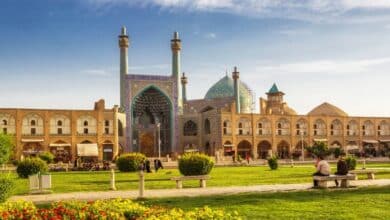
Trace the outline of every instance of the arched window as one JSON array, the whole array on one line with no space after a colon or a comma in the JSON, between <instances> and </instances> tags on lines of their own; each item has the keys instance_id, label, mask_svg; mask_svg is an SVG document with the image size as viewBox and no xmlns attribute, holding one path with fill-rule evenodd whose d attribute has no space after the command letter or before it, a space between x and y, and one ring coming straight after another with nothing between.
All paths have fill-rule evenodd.
<instances>
[{"instance_id":1,"label":"arched window","mask_svg":"<svg viewBox=\"0 0 390 220\"><path fill-rule=\"evenodd\" d=\"M89 133L88 130L89 132L88 128L84 128L84 134L88 134Z\"/></svg>"},{"instance_id":2,"label":"arched window","mask_svg":"<svg viewBox=\"0 0 390 220\"><path fill-rule=\"evenodd\" d=\"M64 123L60 120L57 121L57 126L62 126L63 124Z\"/></svg>"},{"instance_id":3,"label":"arched window","mask_svg":"<svg viewBox=\"0 0 390 220\"><path fill-rule=\"evenodd\" d=\"M83 124L84 126L88 126L88 121L86 119Z\"/></svg>"},{"instance_id":4,"label":"arched window","mask_svg":"<svg viewBox=\"0 0 390 220\"><path fill-rule=\"evenodd\" d=\"M230 121L226 120L223 122L223 134L226 135L231 135L231 128Z\"/></svg>"},{"instance_id":5,"label":"arched window","mask_svg":"<svg viewBox=\"0 0 390 220\"><path fill-rule=\"evenodd\" d=\"M290 133L290 124L288 120L283 118L279 120L278 119L277 126L277 135L289 135Z\"/></svg>"},{"instance_id":6,"label":"arched window","mask_svg":"<svg viewBox=\"0 0 390 220\"><path fill-rule=\"evenodd\" d=\"M31 126L35 126L36 125L36 121L35 120L31 120L30 124Z\"/></svg>"},{"instance_id":7,"label":"arched window","mask_svg":"<svg viewBox=\"0 0 390 220\"><path fill-rule=\"evenodd\" d=\"M241 118L238 123L238 135L250 135L251 133L251 123L249 119L245 118Z\"/></svg>"},{"instance_id":8,"label":"arched window","mask_svg":"<svg viewBox=\"0 0 390 220\"><path fill-rule=\"evenodd\" d=\"M306 135L307 133L307 121L305 119L301 119L297 122L296 127L296 135Z\"/></svg>"},{"instance_id":9,"label":"arched window","mask_svg":"<svg viewBox=\"0 0 390 220\"><path fill-rule=\"evenodd\" d=\"M271 124L269 120L265 118L261 119L257 124L257 134L260 135L270 135L271 133Z\"/></svg>"},{"instance_id":10,"label":"arched window","mask_svg":"<svg viewBox=\"0 0 390 220\"><path fill-rule=\"evenodd\" d=\"M183 131L184 136L196 136L197 134L197 124L191 120L190 120L186 122L185 122L184 126Z\"/></svg>"},{"instance_id":11,"label":"arched window","mask_svg":"<svg viewBox=\"0 0 390 220\"><path fill-rule=\"evenodd\" d=\"M109 120L105 120L105 126L110 126L110 124Z\"/></svg>"},{"instance_id":12,"label":"arched window","mask_svg":"<svg viewBox=\"0 0 390 220\"><path fill-rule=\"evenodd\" d=\"M204 128L205 134L211 134L211 127L209 119L206 119L204 124Z\"/></svg>"},{"instance_id":13,"label":"arched window","mask_svg":"<svg viewBox=\"0 0 390 220\"><path fill-rule=\"evenodd\" d=\"M316 136L325 136L326 134L326 125L324 121L320 119L316 120L313 126L313 134Z\"/></svg>"},{"instance_id":14,"label":"arched window","mask_svg":"<svg viewBox=\"0 0 390 220\"><path fill-rule=\"evenodd\" d=\"M4 123L2 124L6 126L8 124L7 120L3 120L2 122Z\"/></svg>"},{"instance_id":15,"label":"arched window","mask_svg":"<svg viewBox=\"0 0 390 220\"><path fill-rule=\"evenodd\" d=\"M386 136L390 135L390 128L389 124L385 121L382 121L378 127L378 135L381 136Z\"/></svg>"},{"instance_id":16,"label":"arched window","mask_svg":"<svg viewBox=\"0 0 390 220\"><path fill-rule=\"evenodd\" d=\"M341 121L336 119L337 120L332 121L332 123L330 127L331 129L331 135L334 136L341 136L343 132L342 125Z\"/></svg>"},{"instance_id":17,"label":"arched window","mask_svg":"<svg viewBox=\"0 0 390 220\"><path fill-rule=\"evenodd\" d=\"M365 136L374 136L375 134L374 128L374 124L370 121L365 121L362 127L362 135Z\"/></svg>"},{"instance_id":18,"label":"arched window","mask_svg":"<svg viewBox=\"0 0 390 220\"><path fill-rule=\"evenodd\" d=\"M357 136L359 132L358 129L358 125L356 121L353 120L349 122L348 123L346 127L347 129L347 135L350 136Z\"/></svg>"}]
</instances>

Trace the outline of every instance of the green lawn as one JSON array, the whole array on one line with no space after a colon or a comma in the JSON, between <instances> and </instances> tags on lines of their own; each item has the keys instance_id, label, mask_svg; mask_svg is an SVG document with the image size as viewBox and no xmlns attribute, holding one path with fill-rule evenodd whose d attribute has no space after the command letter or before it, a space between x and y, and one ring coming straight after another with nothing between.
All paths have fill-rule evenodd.
<instances>
[{"instance_id":1,"label":"green lawn","mask_svg":"<svg viewBox=\"0 0 390 220\"><path fill-rule=\"evenodd\" d=\"M314 190L302 192L266 193L255 193L223 196L201 197L195 197L190 199L180 198L149 199L145 201L146 204L162 206L170 208L180 208L186 210L206 206L233 211L237 211L247 219L390 219L390 212L389 208L390 200L390 186L385 187L371 188L364 188L345 190Z\"/></svg>"},{"instance_id":2,"label":"green lawn","mask_svg":"<svg viewBox=\"0 0 390 220\"><path fill-rule=\"evenodd\" d=\"M292 168L288 166L281 166L277 171L271 171L267 166L249 167L245 166L237 167L215 167L210 174L212 178L207 183L208 186L240 186L266 184L277 184L302 183L311 182L312 178L311 175L314 171L314 167L308 165L303 166L296 166ZM109 185L110 173L106 171L100 171L98 172L52 172L52 184L54 193L64 192L87 191L104 191L109 189ZM165 169L155 173L146 174L145 181L146 189L154 189L175 188L175 182L169 179L173 176L179 176L178 169ZM116 185L118 190L138 189L138 175L135 173L124 173L116 172ZM12 174L16 181L16 185L14 194L28 194L28 180L17 178L16 174ZM378 178L390 178L390 169L379 170L376 176ZM198 182L196 181L184 182L184 187L198 187ZM390 167L389 164L368 164L367 167ZM365 179L367 175L360 175L359 179Z\"/></svg>"}]
</instances>

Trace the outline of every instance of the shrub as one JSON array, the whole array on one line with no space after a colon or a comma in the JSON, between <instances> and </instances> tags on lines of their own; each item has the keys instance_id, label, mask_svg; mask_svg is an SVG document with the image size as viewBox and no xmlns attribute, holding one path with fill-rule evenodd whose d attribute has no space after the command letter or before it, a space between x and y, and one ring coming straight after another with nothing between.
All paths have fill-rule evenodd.
<instances>
[{"instance_id":1,"label":"shrub","mask_svg":"<svg viewBox=\"0 0 390 220\"><path fill-rule=\"evenodd\" d=\"M146 159L145 155L144 155L140 153L127 153L129 154L124 154L119 157L116 161L116 165L118 169L122 172L133 172L138 171L140 166L142 165L144 160Z\"/></svg>"},{"instance_id":2,"label":"shrub","mask_svg":"<svg viewBox=\"0 0 390 220\"><path fill-rule=\"evenodd\" d=\"M342 148L338 147L339 148L334 148L333 150L333 154L335 158L338 158L341 154L345 154L344 150Z\"/></svg>"},{"instance_id":3,"label":"shrub","mask_svg":"<svg viewBox=\"0 0 390 220\"><path fill-rule=\"evenodd\" d=\"M10 197L12 190L13 186L13 182L11 178L8 176L4 176L6 177L0 177L0 203L4 202Z\"/></svg>"},{"instance_id":4,"label":"shrub","mask_svg":"<svg viewBox=\"0 0 390 220\"><path fill-rule=\"evenodd\" d=\"M351 156L350 156L345 159L345 160L347 164L348 168L348 170L354 170L356 168L357 162L355 158Z\"/></svg>"},{"instance_id":5,"label":"shrub","mask_svg":"<svg viewBox=\"0 0 390 220\"><path fill-rule=\"evenodd\" d=\"M180 173L185 176L202 175L206 175L210 173L214 165L214 163L210 157L204 154L196 153L186 153L179 159L178 164Z\"/></svg>"},{"instance_id":6,"label":"shrub","mask_svg":"<svg viewBox=\"0 0 390 220\"><path fill-rule=\"evenodd\" d=\"M273 157L268 158L268 164L271 170L276 170L278 167L278 160L276 159L279 159L275 156L271 156Z\"/></svg>"},{"instance_id":7,"label":"shrub","mask_svg":"<svg viewBox=\"0 0 390 220\"><path fill-rule=\"evenodd\" d=\"M328 149L328 148L324 142L316 142L313 146L309 147L305 147L308 152L317 157L321 156L324 157L329 156L332 152L332 151Z\"/></svg>"},{"instance_id":8,"label":"shrub","mask_svg":"<svg viewBox=\"0 0 390 220\"><path fill-rule=\"evenodd\" d=\"M39 172L46 172L48 169L46 162L38 158L28 158L23 161L19 162L19 163L16 170L20 178L28 178L29 175L37 174Z\"/></svg>"},{"instance_id":9,"label":"shrub","mask_svg":"<svg viewBox=\"0 0 390 220\"><path fill-rule=\"evenodd\" d=\"M0 133L0 165L4 164L4 163L8 162L9 159L11 155L12 151L13 143L12 138L11 136L6 134Z\"/></svg>"},{"instance_id":10,"label":"shrub","mask_svg":"<svg viewBox=\"0 0 390 220\"><path fill-rule=\"evenodd\" d=\"M39 153L39 158L44 161L48 164L53 163L54 159L54 155L52 153L48 152L44 152L40 154Z\"/></svg>"}]
</instances>

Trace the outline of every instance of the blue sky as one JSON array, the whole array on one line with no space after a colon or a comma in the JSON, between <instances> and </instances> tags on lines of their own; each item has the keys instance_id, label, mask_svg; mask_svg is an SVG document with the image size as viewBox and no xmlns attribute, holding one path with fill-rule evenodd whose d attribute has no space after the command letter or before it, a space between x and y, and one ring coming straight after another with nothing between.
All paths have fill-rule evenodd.
<instances>
[{"instance_id":1,"label":"blue sky","mask_svg":"<svg viewBox=\"0 0 390 220\"><path fill-rule=\"evenodd\" d=\"M388 100L390 76L390 0L225 0L41 0L1 0L0 5L0 68L1 86L0 107L65 108L93 108L93 102L103 97L109 107L119 102L119 53L117 43L117 36L122 25L126 25L131 38L130 59L130 73L169 75L171 57L169 41L173 31L179 31L183 42L182 59L182 70L186 72L189 78L188 93L190 98L202 98L210 86L237 65L242 79L253 89L257 97L263 96L275 81L286 94L285 99L292 108L303 114L325 101L335 104L351 115L389 116L390 104Z\"/></svg>"}]
</instances>

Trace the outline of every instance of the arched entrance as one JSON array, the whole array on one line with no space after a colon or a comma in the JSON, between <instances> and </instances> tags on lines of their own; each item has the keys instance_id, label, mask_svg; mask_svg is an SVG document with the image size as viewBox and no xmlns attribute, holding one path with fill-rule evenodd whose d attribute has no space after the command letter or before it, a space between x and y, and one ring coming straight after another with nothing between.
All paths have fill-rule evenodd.
<instances>
[{"instance_id":1,"label":"arched entrance","mask_svg":"<svg viewBox=\"0 0 390 220\"><path fill-rule=\"evenodd\" d=\"M252 147L251 143L245 140L244 140L240 142L237 147L237 154L243 159L245 159L247 155L251 156L252 154Z\"/></svg>"},{"instance_id":2,"label":"arched entrance","mask_svg":"<svg viewBox=\"0 0 390 220\"><path fill-rule=\"evenodd\" d=\"M59 140L49 145L50 147L50 151L54 156L54 162L56 162L56 163L61 161L62 162L67 163L72 159L71 156L71 145L68 143L67 143L64 141Z\"/></svg>"},{"instance_id":3,"label":"arched entrance","mask_svg":"<svg viewBox=\"0 0 390 220\"><path fill-rule=\"evenodd\" d=\"M154 156L154 150L155 146L153 133L146 133L146 132L141 134L139 144L141 154L142 153L148 157L150 157Z\"/></svg>"},{"instance_id":4,"label":"arched entrance","mask_svg":"<svg viewBox=\"0 0 390 220\"><path fill-rule=\"evenodd\" d=\"M113 143L110 141L106 141L102 144L103 150L103 161L111 161L113 158Z\"/></svg>"},{"instance_id":5,"label":"arched entrance","mask_svg":"<svg viewBox=\"0 0 390 220\"><path fill-rule=\"evenodd\" d=\"M26 157L32 157L39 156L37 155L43 151L43 149L42 145L38 142L28 142L30 143L26 143L23 147L23 156Z\"/></svg>"},{"instance_id":6,"label":"arched entrance","mask_svg":"<svg viewBox=\"0 0 390 220\"><path fill-rule=\"evenodd\" d=\"M164 155L170 153L172 144L172 133L173 129L172 120L172 103L168 96L158 88L154 86L150 86L142 91L133 99L131 108L132 110L132 132L133 139L130 144L133 144L133 150L145 153L148 156L158 156L159 151ZM158 140L160 137L160 146L158 146L159 141Z\"/></svg>"},{"instance_id":7,"label":"arched entrance","mask_svg":"<svg viewBox=\"0 0 390 220\"><path fill-rule=\"evenodd\" d=\"M269 155L269 151L272 150L272 146L270 142L266 141L262 141L258 144L257 149L258 153L258 157L262 159L267 159L267 157L271 156Z\"/></svg>"},{"instance_id":8,"label":"arched entrance","mask_svg":"<svg viewBox=\"0 0 390 220\"><path fill-rule=\"evenodd\" d=\"M307 152L305 148L309 146L308 145L306 141L300 141L295 145L295 149L292 156L295 158L293 159L297 159L301 157L302 157L302 151L304 155L304 158L308 159L311 158L311 154L308 151Z\"/></svg>"},{"instance_id":9,"label":"arched entrance","mask_svg":"<svg viewBox=\"0 0 390 220\"><path fill-rule=\"evenodd\" d=\"M283 159L288 159L290 155L289 149L290 147L289 143L285 141L282 141L278 144L277 149L278 158Z\"/></svg>"},{"instance_id":10,"label":"arched entrance","mask_svg":"<svg viewBox=\"0 0 390 220\"><path fill-rule=\"evenodd\" d=\"M224 156L230 156L234 155L234 152L232 143L230 141L226 141L224 144Z\"/></svg>"}]
</instances>

